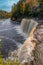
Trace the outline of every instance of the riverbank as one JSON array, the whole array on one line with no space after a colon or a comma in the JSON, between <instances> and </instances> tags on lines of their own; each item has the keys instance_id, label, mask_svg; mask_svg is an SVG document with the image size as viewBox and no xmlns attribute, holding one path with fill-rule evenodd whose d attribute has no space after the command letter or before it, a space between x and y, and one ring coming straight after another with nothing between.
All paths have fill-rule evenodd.
<instances>
[{"instance_id":1,"label":"riverbank","mask_svg":"<svg viewBox=\"0 0 43 65\"><path fill-rule=\"evenodd\" d=\"M16 20L12 20L11 18L11 20L14 24L16 22L21 23L22 19L32 19L38 22L39 23L43 23L43 18L33 17L27 17L29 18L25 17L27 18L20 18Z\"/></svg>"}]
</instances>

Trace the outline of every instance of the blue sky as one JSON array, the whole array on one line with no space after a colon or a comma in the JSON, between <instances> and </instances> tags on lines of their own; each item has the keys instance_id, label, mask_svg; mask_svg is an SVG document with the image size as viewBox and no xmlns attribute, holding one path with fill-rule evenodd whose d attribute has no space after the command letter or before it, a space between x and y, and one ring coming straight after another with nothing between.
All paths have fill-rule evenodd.
<instances>
[{"instance_id":1,"label":"blue sky","mask_svg":"<svg viewBox=\"0 0 43 65\"><path fill-rule=\"evenodd\" d=\"M4 10L10 12L13 5L13 4L18 2L20 0L0 0L0 10Z\"/></svg>"}]
</instances>

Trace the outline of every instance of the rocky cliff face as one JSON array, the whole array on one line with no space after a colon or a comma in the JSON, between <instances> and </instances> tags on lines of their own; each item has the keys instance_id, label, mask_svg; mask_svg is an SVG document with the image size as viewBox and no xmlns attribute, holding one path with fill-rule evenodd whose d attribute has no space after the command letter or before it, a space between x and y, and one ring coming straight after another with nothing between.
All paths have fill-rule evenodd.
<instances>
[{"instance_id":1,"label":"rocky cliff face","mask_svg":"<svg viewBox=\"0 0 43 65\"><path fill-rule=\"evenodd\" d=\"M28 39L27 37L27 39L24 43L22 47L17 51L19 51L18 54L19 59L22 64L28 63L28 65L43 65L43 24L39 25L35 28L33 28L31 33L29 37Z\"/></svg>"},{"instance_id":2,"label":"rocky cliff face","mask_svg":"<svg viewBox=\"0 0 43 65\"><path fill-rule=\"evenodd\" d=\"M36 40L37 40L36 44L37 44L35 48L34 57L34 62L35 60L34 65L43 65L43 24L42 24L38 26L37 29L34 34Z\"/></svg>"}]
</instances>

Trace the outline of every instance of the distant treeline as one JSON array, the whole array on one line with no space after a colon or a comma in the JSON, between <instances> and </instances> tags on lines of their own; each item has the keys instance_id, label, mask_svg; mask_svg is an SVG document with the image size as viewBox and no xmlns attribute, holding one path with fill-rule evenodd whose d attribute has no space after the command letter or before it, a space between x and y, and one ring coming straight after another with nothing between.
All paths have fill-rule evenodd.
<instances>
[{"instance_id":1,"label":"distant treeline","mask_svg":"<svg viewBox=\"0 0 43 65\"><path fill-rule=\"evenodd\" d=\"M7 11L0 10L0 19L4 19L9 18L11 17L11 13L5 12Z\"/></svg>"},{"instance_id":2,"label":"distant treeline","mask_svg":"<svg viewBox=\"0 0 43 65\"><path fill-rule=\"evenodd\" d=\"M20 18L25 17L31 17L29 16L34 17L38 17L43 16L43 2L42 4L43 0L37 0L39 1L35 0L33 0L35 1L31 0L31 2L28 1L27 3L27 0L18 0L20 1L16 4L14 4L14 6L12 8L12 15L11 19L15 20L16 17L16 19L22 17Z\"/></svg>"},{"instance_id":3,"label":"distant treeline","mask_svg":"<svg viewBox=\"0 0 43 65\"><path fill-rule=\"evenodd\" d=\"M19 0L16 5L15 3L12 7L12 8L11 12L7 12L2 10L0 10L0 19L9 18L11 17L12 20L16 20L21 19L25 17L41 17L42 19L43 15L43 0Z\"/></svg>"}]
</instances>

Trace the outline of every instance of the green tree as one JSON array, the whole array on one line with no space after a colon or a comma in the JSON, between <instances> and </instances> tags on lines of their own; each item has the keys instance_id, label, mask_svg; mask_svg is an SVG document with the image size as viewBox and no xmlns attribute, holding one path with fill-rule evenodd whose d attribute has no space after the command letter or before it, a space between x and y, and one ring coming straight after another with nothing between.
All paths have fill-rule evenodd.
<instances>
[{"instance_id":1,"label":"green tree","mask_svg":"<svg viewBox=\"0 0 43 65\"><path fill-rule=\"evenodd\" d=\"M40 16L42 16L43 18L43 0L38 0L40 7L39 6L40 10Z\"/></svg>"}]
</instances>

